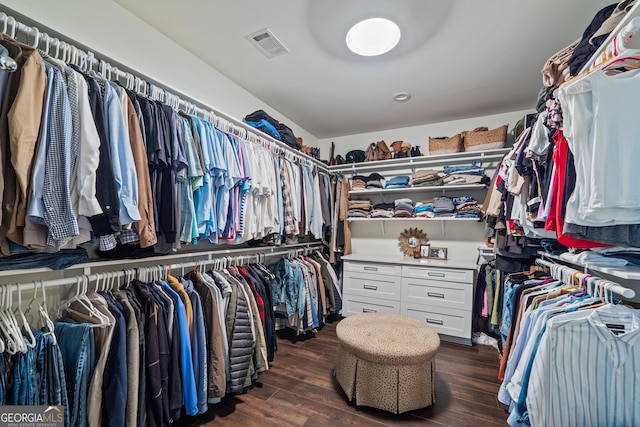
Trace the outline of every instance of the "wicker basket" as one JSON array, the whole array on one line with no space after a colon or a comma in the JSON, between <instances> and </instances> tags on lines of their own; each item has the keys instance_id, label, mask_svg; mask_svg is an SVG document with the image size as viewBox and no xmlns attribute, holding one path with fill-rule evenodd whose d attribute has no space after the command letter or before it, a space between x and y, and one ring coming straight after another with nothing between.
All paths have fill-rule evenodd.
<instances>
[{"instance_id":1,"label":"wicker basket","mask_svg":"<svg viewBox=\"0 0 640 427\"><path fill-rule=\"evenodd\" d=\"M476 130L464 132L464 151L478 151L502 148L506 145L507 131L508 125L504 125L491 130Z\"/></svg>"},{"instance_id":2,"label":"wicker basket","mask_svg":"<svg viewBox=\"0 0 640 427\"><path fill-rule=\"evenodd\" d=\"M429 137L429 154L445 154L454 153L462 151L462 134L457 134L451 137Z\"/></svg>"}]
</instances>

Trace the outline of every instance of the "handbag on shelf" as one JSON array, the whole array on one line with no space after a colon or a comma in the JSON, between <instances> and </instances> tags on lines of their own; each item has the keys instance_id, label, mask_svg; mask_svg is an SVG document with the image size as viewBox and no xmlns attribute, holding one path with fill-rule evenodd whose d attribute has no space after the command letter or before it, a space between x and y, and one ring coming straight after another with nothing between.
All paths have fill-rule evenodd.
<instances>
[{"instance_id":1,"label":"handbag on shelf","mask_svg":"<svg viewBox=\"0 0 640 427\"><path fill-rule=\"evenodd\" d=\"M383 160L391 159L392 155L391 151L383 140L377 142L371 143L365 151L365 162Z\"/></svg>"}]
</instances>

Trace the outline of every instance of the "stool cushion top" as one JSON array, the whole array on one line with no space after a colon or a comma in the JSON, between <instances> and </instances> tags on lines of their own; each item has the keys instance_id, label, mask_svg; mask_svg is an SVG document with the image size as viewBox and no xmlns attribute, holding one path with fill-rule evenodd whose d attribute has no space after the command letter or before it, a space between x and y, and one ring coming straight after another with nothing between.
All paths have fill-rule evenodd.
<instances>
[{"instance_id":1,"label":"stool cushion top","mask_svg":"<svg viewBox=\"0 0 640 427\"><path fill-rule=\"evenodd\" d=\"M336 327L336 334L341 345L350 353L361 359L386 365L409 365L425 363L433 359L440 345L439 335L429 326L415 319L391 313L363 313L347 317L340 321Z\"/></svg>"}]
</instances>

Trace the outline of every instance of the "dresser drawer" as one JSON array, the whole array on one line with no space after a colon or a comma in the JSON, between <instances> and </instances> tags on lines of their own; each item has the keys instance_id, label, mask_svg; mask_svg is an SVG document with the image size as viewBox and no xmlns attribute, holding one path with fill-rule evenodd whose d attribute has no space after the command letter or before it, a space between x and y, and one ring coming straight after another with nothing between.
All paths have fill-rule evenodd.
<instances>
[{"instance_id":1,"label":"dresser drawer","mask_svg":"<svg viewBox=\"0 0 640 427\"><path fill-rule=\"evenodd\" d=\"M389 276L372 274L355 272L344 272L343 289L345 294L354 295L370 296L376 298L390 299L400 301L401 278L396 276Z\"/></svg>"},{"instance_id":2,"label":"dresser drawer","mask_svg":"<svg viewBox=\"0 0 640 427\"><path fill-rule=\"evenodd\" d=\"M369 297L353 295L345 296L344 295L342 315L346 317L347 316L363 313L372 312L382 312L387 313L400 314L400 302L398 301L382 300Z\"/></svg>"},{"instance_id":3,"label":"dresser drawer","mask_svg":"<svg viewBox=\"0 0 640 427\"><path fill-rule=\"evenodd\" d=\"M405 277L427 279L438 281L465 283L472 284L474 276L474 270L454 269L447 269L426 267L408 266L402 266L402 276Z\"/></svg>"},{"instance_id":4,"label":"dresser drawer","mask_svg":"<svg viewBox=\"0 0 640 427\"><path fill-rule=\"evenodd\" d=\"M464 310L472 310L473 289L470 284L411 278L402 277L401 300L408 303L425 304Z\"/></svg>"},{"instance_id":5,"label":"dresser drawer","mask_svg":"<svg viewBox=\"0 0 640 427\"><path fill-rule=\"evenodd\" d=\"M378 274L385 275L400 276L402 271L401 266L392 264L369 263L365 262L349 262L345 261L343 271L346 272L356 272Z\"/></svg>"},{"instance_id":6,"label":"dresser drawer","mask_svg":"<svg viewBox=\"0 0 640 427\"><path fill-rule=\"evenodd\" d=\"M468 339L471 337L471 311L442 308L437 306L413 304L413 303L402 303L401 314L425 323L432 327L437 333Z\"/></svg>"}]
</instances>

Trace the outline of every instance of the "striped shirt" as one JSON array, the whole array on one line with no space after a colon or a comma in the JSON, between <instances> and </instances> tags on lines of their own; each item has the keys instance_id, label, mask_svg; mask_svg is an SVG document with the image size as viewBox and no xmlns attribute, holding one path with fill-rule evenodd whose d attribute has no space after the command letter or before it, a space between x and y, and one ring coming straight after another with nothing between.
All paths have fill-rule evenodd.
<instances>
[{"instance_id":1,"label":"striped shirt","mask_svg":"<svg viewBox=\"0 0 640 427\"><path fill-rule=\"evenodd\" d=\"M626 426L637 425L640 421L640 357L640 315L638 311L622 306L606 305L589 311L581 311L560 315L548 321L531 369L528 394L526 400L531 426L571 426Z\"/></svg>"}]
</instances>

